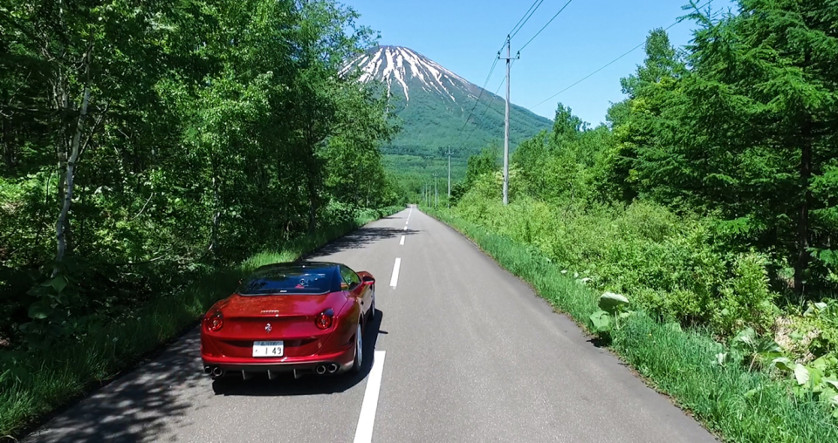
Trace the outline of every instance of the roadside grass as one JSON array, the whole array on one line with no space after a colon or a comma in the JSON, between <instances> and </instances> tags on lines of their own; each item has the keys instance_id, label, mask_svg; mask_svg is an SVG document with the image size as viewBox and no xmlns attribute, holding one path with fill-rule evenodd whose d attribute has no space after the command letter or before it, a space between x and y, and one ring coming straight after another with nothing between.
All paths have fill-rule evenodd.
<instances>
[{"instance_id":1,"label":"roadside grass","mask_svg":"<svg viewBox=\"0 0 838 443\"><path fill-rule=\"evenodd\" d=\"M724 441L761 442L793 442L838 441L838 428L825 407L809 398L797 398L792 395L787 383L772 379L762 372L748 372L747 368L737 364L715 364L716 354L725 350L723 345L715 341L709 333L701 330L683 330L676 324L662 323L639 311L611 333L610 348L646 379L648 383L672 398L674 402L689 412ZM561 311L571 316L577 324L589 331L588 318L596 310L599 294L568 276L539 251L455 216L449 212L423 208L425 212L463 233L506 269L531 284L538 293Z\"/></svg>"},{"instance_id":2,"label":"roadside grass","mask_svg":"<svg viewBox=\"0 0 838 443\"><path fill-rule=\"evenodd\" d=\"M30 430L49 414L91 390L104 384L194 326L214 302L230 294L238 280L258 266L281 261L292 261L373 220L396 212L403 207L392 207L364 213L351 222L329 226L315 233L298 238L283 245L280 250L258 252L238 265L216 267L203 272L185 289L157 297L147 304L139 307L130 315L116 319L89 318L84 329L75 334L72 340L52 343L31 351L0 351L0 440L17 438Z\"/></svg>"}]
</instances>

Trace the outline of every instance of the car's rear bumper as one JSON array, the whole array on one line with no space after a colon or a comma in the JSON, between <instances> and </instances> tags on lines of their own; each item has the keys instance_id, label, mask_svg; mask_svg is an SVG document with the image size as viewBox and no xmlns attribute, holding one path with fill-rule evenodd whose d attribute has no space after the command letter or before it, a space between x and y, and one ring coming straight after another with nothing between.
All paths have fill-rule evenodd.
<instances>
[{"instance_id":1,"label":"car's rear bumper","mask_svg":"<svg viewBox=\"0 0 838 443\"><path fill-rule=\"evenodd\" d=\"M335 352L300 357L264 358L236 358L220 356L201 355L205 372L215 377L240 372L245 379L249 374L258 373L267 373L270 379L274 374L292 372L299 373L312 373L320 375L343 372L351 368L355 357L354 352L354 346L350 345L344 349L340 349Z\"/></svg>"}]
</instances>

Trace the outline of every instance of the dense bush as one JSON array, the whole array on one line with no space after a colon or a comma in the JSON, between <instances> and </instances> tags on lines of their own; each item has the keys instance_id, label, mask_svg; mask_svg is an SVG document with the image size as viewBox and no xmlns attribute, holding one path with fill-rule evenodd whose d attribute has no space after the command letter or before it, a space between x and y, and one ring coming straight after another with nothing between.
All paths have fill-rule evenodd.
<instances>
[{"instance_id":1,"label":"dense bush","mask_svg":"<svg viewBox=\"0 0 838 443\"><path fill-rule=\"evenodd\" d=\"M769 291L765 258L757 253L728 254L714 244L712 232L707 222L694 218L679 217L663 206L648 202L635 202L628 206L596 204L589 206L577 204L554 205L526 197L515 199L506 209L496 197L497 175L484 175L453 209L456 215L537 249L577 278L599 289L626 294L639 307L663 318L674 318L685 324L712 324L722 333L730 333L747 326L766 332L772 324L776 308L772 304L773 294Z\"/></svg>"}]
</instances>

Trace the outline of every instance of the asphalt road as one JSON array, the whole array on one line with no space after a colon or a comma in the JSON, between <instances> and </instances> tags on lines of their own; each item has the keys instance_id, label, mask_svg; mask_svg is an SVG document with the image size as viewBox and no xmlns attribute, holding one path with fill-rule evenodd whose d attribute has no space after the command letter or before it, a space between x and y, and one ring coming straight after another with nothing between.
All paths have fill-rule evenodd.
<instances>
[{"instance_id":1,"label":"asphalt road","mask_svg":"<svg viewBox=\"0 0 838 443\"><path fill-rule=\"evenodd\" d=\"M216 442L241 441L271 442L344 441L450 441L687 442L714 441L714 437L667 399L649 388L607 350L596 348L573 322L552 310L531 288L498 266L461 235L413 208L373 223L311 255L310 259L335 260L358 270L369 270L376 278L378 319L365 333L365 365L360 375L334 377L213 382L201 372L198 329L191 331L151 361L122 376L49 421L24 441L185 441ZM398 260L398 275L393 275Z\"/></svg>"}]
</instances>

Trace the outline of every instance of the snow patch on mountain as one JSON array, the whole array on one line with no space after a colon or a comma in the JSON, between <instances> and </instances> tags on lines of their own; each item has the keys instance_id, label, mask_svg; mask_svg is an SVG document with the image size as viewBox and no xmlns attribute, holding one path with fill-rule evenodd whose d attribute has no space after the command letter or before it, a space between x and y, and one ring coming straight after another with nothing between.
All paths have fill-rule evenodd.
<instances>
[{"instance_id":1,"label":"snow patch on mountain","mask_svg":"<svg viewBox=\"0 0 838 443\"><path fill-rule=\"evenodd\" d=\"M451 89L463 89L468 91L470 96L474 85L456 74L433 61L405 47L393 46L380 46L360 56L347 65L340 74L344 75L354 68L360 69L359 81L366 82L376 79L383 81L386 85L389 93L394 84L403 90L406 100L410 99L409 83L415 86L418 82L423 90L440 94L453 102L457 101Z\"/></svg>"}]
</instances>

